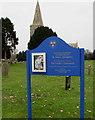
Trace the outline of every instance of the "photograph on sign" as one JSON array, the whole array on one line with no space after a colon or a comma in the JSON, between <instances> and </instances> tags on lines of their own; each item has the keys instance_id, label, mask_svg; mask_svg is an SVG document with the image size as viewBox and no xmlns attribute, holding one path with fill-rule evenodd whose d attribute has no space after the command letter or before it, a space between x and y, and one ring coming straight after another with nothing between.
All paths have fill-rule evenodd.
<instances>
[{"instance_id":1,"label":"photograph on sign","mask_svg":"<svg viewBox=\"0 0 95 120\"><path fill-rule=\"evenodd\" d=\"M32 53L32 72L46 72L46 53Z\"/></svg>"}]
</instances>

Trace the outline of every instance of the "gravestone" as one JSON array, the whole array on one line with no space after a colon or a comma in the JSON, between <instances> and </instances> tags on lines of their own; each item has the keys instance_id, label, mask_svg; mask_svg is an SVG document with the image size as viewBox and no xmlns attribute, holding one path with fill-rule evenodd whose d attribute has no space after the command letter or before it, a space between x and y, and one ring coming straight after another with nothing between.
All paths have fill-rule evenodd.
<instances>
[{"instance_id":1,"label":"gravestone","mask_svg":"<svg viewBox=\"0 0 95 120\"><path fill-rule=\"evenodd\" d=\"M9 67L7 62L3 62L2 65L2 77L7 77L8 76L9 68Z\"/></svg>"},{"instance_id":2,"label":"gravestone","mask_svg":"<svg viewBox=\"0 0 95 120\"><path fill-rule=\"evenodd\" d=\"M71 89L70 85L71 87L71 76L66 76L66 81L65 90L70 90Z\"/></svg>"},{"instance_id":3,"label":"gravestone","mask_svg":"<svg viewBox=\"0 0 95 120\"><path fill-rule=\"evenodd\" d=\"M38 47L32 50L27 50L26 53L27 72L27 85L28 103L28 118L32 118L31 101L31 75L48 75L65 76L80 76L80 118L84 118L84 49L74 48L70 46L64 41L61 39L57 37L50 37L46 39L38 46Z\"/></svg>"},{"instance_id":4,"label":"gravestone","mask_svg":"<svg viewBox=\"0 0 95 120\"><path fill-rule=\"evenodd\" d=\"M91 65L89 65L88 68L88 75L91 75Z\"/></svg>"}]
</instances>

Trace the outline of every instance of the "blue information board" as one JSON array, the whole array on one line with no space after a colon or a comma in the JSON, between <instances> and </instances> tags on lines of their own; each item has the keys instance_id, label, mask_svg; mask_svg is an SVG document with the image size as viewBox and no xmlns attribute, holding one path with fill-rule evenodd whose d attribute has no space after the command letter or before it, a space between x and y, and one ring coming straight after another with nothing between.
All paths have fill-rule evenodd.
<instances>
[{"instance_id":1,"label":"blue information board","mask_svg":"<svg viewBox=\"0 0 95 120\"><path fill-rule=\"evenodd\" d=\"M31 75L50 75L67 76L80 76L80 118L84 119L84 49L81 49L72 47L66 43L66 42L61 39L57 37L50 37L46 39L38 46L38 47L32 50L27 50L26 55L27 61L26 59L27 65L27 81L28 99L28 118L32 118L31 103Z\"/></svg>"}]
</instances>

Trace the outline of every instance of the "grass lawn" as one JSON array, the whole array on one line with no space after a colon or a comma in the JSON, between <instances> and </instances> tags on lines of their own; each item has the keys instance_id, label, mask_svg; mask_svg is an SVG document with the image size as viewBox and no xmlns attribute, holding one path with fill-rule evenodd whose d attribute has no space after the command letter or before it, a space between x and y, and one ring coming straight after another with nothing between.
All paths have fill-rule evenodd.
<instances>
[{"instance_id":1,"label":"grass lawn","mask_svg":"<svg viewBox=\"0 0 95 120\"><path fill-rule=\"evenodd\" d=\"M79 118L80 110L79 105L80 107L80 78L78 77L72 77L71 86L71 90L65 90L65 77L63 76L32 76L32 83L31 81L32 87L32 104L33 118ZM2 99L3 105L2 103L3 118L27 118L27 98L26 79L26 64L22 64L16 63L18 64L10 64L9 75L7 78L3 78L2 81L3 85L2 86L2 92L3 94ZM85 70L85 118L92 118L93 116L93 74L91 71L91 75L88 75L88 72L86 68ZM92 66L93 65L93 61L87 61L84 63Z\"/></svg>"}]
</instances>

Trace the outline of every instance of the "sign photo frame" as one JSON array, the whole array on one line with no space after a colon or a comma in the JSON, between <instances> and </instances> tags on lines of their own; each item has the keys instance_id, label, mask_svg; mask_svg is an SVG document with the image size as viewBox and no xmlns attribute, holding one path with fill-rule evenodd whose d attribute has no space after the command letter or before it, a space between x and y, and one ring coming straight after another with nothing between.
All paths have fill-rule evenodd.
<instances>
[{"instance_id":1,"label":"sign photo frame","mask_svg":"<svg viewBox=\"0 0 95 120\"><path fill-rule=\"evenodd\" d=\"M46 72L46 53L32 53L32 72Z\"/></svg>"}]
</instances>

